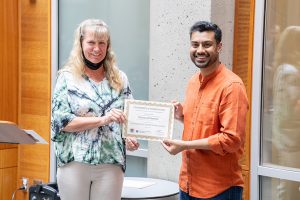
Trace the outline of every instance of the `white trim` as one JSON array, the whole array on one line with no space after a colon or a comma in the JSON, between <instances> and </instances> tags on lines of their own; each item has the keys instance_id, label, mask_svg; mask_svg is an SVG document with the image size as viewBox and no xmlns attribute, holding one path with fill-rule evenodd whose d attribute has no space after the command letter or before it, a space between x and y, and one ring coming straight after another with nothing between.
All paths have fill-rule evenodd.
<instances>
[{"instance_id":1,"label":"white trim","mask_svg":"<svg viewBox=\"0 0 300 200\"><path fill-rule=\"evenodd\" d=\"M253 200L259 200L260 193L259 186L259 180L258 167L260 164L260 155L261 149L260 145L261 125L261 103L262 81L262 66L263 44L263 38L264 16L264 1L256 1L255 10L254 32L253 65L252 70L253 68L252 91L252 117L251 122L252 120L251 131L251 166L250 199Z\"/></svg>"},{"instance_id":2,"label":"white trim","mask_svg":"<svg viewBox=\"0 0 300 200\"><path fill-rule=\"evenodd\" d=\"M295 169L286 167L283 167L275 165L270 165L266 166L259 166L258 169L258 175L264 176L267 177L282 179L286 179L287 180L300 182L300 176L299 169Z\"/></svg>"},{"instance_id":3,"label":"white trim","mask_svg":"<svg viewBox=\"0 0 300 200\"><path fill-rule=\"evenodd\" d=\"M51 3L51 66L51 98L53 93L53 91L52 93L56 80L56 75L58 68L58 1L56 0L52 0ZM56 158L55 156L53 143L51 140L50 145L50 182L55 182L56 180Z\"/></svg>"}]
</instances>

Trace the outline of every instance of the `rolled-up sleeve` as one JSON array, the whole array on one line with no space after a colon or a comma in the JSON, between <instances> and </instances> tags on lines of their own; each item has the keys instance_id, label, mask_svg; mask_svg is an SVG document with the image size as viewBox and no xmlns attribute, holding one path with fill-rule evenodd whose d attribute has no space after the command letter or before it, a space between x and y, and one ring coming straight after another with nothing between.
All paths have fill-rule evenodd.
<instances>
[{"instance_id":1,"label":"rolled-up sleeve","mask_svg":"<svg viewBox=\"0 0 300 200\"><path fill-rule=\"evenodd\" d=\"M73 120L76 116L72 113L70 105L68 101L68 91L66 82L65 78L62 73L58 76L57 80L53 95L52 104L51 128L51 132L52 140L55 141L60 141L64 138L62 130L69 122Z\"/></svg>"},{"instance_id":2,"label":"rolled-up sleeve","mask_svg":"<svg viewBox=\"0 0 300 200\"><path fill-rule=\"evenodd\" d=\"M246 91L242 83L236 82L232 82L229 86L225 88L222 94L221 102L219 108L220 132L209 137L208 140L211 150L216 153L222 155L229 153L237 152L239 150L243 147L245 140L246 117L249 106Z\"/></svg>"}]
</instances>

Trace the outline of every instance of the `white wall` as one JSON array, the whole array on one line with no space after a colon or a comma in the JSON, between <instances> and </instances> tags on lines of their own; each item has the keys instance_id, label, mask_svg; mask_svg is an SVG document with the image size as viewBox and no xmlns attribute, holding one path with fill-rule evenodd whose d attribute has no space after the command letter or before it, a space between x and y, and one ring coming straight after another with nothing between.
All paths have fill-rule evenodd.
<instances>
[{"instance_id":1,"label":"white wall","mask_svg":"<svg viewBox=\"0 0 300 200\"><path fill-rule=\"evenodd\" d=\"M149 99L157 101L169 102L174 99L183 101L186 86L189 79L197 70L197 69L190 60L189 55L189 29L196 21L203 20L212 21L220 26L223 31L223 48L221 57L221 61L231 68L232 63L233 35L234 0L179 0L151 0L150 7L150 45L149 90ZM161 178L177 182L181 160L181 155L172 156L168 154L158 142L149 142L147 173L149 177ZM177 121L174 128L174 138L181 138L182 125Z\"/></svg>"}]
</instances>

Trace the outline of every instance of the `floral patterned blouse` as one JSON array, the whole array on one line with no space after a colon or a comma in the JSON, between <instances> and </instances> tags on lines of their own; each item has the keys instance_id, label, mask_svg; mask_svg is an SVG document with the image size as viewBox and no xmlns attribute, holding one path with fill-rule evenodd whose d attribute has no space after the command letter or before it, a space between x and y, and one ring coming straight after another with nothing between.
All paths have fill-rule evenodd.
<instances>
[{"instance_id":1,"label":"floral patterned blouse","mask_svg":"<svg viewBox=\"0 0 300 200\"><path fill-rule=\"evenodd\" d=\"M126 74L120 71L123 82L123 89L119 93L110 86L108 81L105 77L101 82L97 83L85 76L80 80L76 79L72 73L67 71L62 71L58 76L56 85L53 96L52 105L51 133L52 137L52 141L54 141L58 167L62 166L72 161L76 161L95 165L100 164L120 164L125 171L125 147L121 132L121 125L114 122L107 125L92 129L78 132L65 132L61 130L77 116L85 116L89 117L96 116L103 116L113 108L115 108L123 110L124 104L124 99L133 98Z\"/></svg>"}]
</instances>

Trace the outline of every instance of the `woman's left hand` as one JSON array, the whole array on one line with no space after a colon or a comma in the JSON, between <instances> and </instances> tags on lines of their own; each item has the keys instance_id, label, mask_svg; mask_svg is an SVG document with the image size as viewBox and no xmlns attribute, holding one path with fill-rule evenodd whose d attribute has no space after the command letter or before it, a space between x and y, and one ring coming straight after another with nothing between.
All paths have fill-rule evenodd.
<instances>
[{"instance_id":1,"label":"woman's left hand","mask_svg":"<svg viewBox=\"0 0 300 200\"><path fill-rule=\"evenodd\" d=\"M131 137L127 137L126 140L126 149L130 151L134 151L138 149L139 148L139 144L136 138Z\"/></svg>"}]
</instances>

